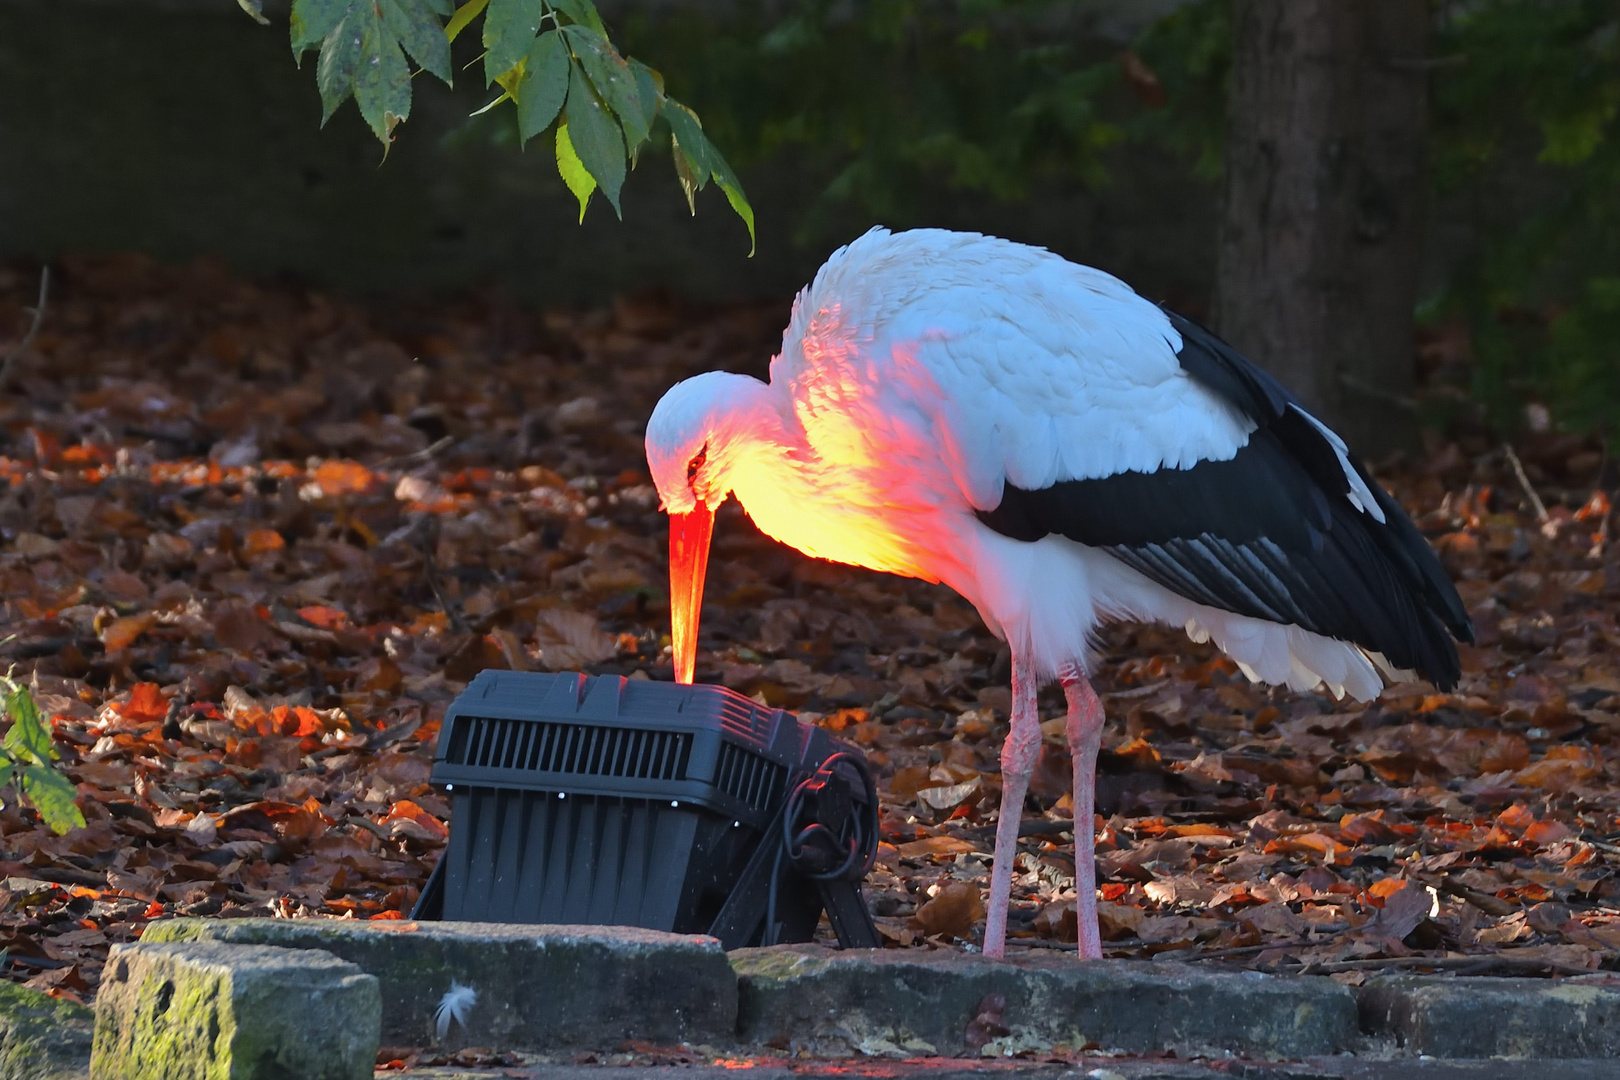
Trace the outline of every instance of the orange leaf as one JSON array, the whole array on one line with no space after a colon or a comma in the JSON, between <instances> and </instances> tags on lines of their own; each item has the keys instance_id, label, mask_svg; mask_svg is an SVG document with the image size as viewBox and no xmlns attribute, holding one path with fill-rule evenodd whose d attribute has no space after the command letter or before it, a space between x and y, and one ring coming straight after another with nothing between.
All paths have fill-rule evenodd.
<instances>
[{"instance_id":1,"label":"orange leaf","mask_svg":"<svg viewBox=\"0 0 1620 1080\"><path fill-rule=\"evenodd\" d=\"M1403 878L1392 877L1379 880L1367 888L1366 892L1373 905L1381 907L1383 903L1390 896L1404 888L1408 882Z\"/></svg>"},{"instance_id":2,"label":"orange leaf","mask_svg":"<svg viewBox=\"0 0 1620 1080\"><path fill-rule=\"evenodd\" d=\"M952 881L943 885L935 896L919 907L913 919L917 927L931 936L964 937L985 914L977 885L969 882Z\"/></svg>"},{"instance_id":3,"label":"orange leaf","mask_svg":"<svg viewBox=\"0 0 1620 1080\"><path fill-rule=\"evenodd\" d=\"M1565 824L1556 820L1550 819L1535 823L1525 830L1523 839L1528 843L1543 846L1554 844L1574 836L1573 831Z\"/></svg>"},{"instance_id":4,"label":"orange leaf","mask_svg":"<svg viewBox=\"0 0 1620 1080\"><path fill-rule=\"evenodd\" d=\"M314 480L324 494L331 496L361 493L368 489L375 479L370 470L357 462L341 460L329 460L321 464L314 473Z\"/></svg>"},{"instance_id":5,"label":"orange leaf","mask_svg":"<svg viewBox=\"0 0 1620 1080\"><path fill-rule=\"evenodd\" d=\"M411 820L422 826L439 838L446 838L449 832L442 822L415 803L409 800L398 800L392 806L384 821L401 820Z\"/></svg>"},{"instance_id":6,"label":"orange leaf","mask_svg":"<svg viewBox=\"0 0 1620 1080\"><path fill-rule=\"evenodd\" d=\"M319 714L305 706L288 707L278 706L266 717L261 717L258 726L262 734L279 735L288 737L301 738L319 734L325 729Z\"/></svg>"},{"instance_id":7,"label":"orange leaf","mask_svg":"<svg viewBox=\"0 0 1620 1080\"><path fill-rule=\"evenodd\" d=\"M898 852L902 858L917 858L938 855L951 855L979 851L979 847L965 840L947 836L936 836L916 840L898 845Z\"/></svg>"},{"instance_id":8,"label":"orange leaf","mask_svg":"<svg viewBox=\"0 0 1620 1080\"><path fill-rule=\"evenodd\" d=\"M1543 759L1519 771L1514 778L1515 782L1523 786L1548 789L1565 787L1598 776L1602 770L1602 761L1596 749L1570 745L1561 745L1550 748Z\"/></svg>"},{"instance_id":9,"label":"orange leaf","mask_svg":"<svg viewBox=\"0 0 1620 1080\"><path fill-rule=\"evenodd\" d=\"M119 618L106 626L101 636L105 651L110 654L120 652L132 645L137 639L153 625L154 617L151 612Z\"/></svg>"},{"instance_id":10,"label":"orange leaf","mask_svg":"<svg viewBox=\"0 0 1620 1080\"><path fill-rule=\"evenodd\" d=\"M286 545L285 541L279 532L273 529L257 529L249 532L243 542L243 550L247 555L252 556L266 554L284 549Z\"/></svg>"},{"instance_id":11,"label":"orange leaf","mask_svg":"<svg viewBox=\"0 0 1620 1080\"><path fill-rule=\"evenodd\" d=\"M1330 864L1335 862L1337 855L1347 850L1344 846L1325 834L1317 832L1294 836L1280 837L1268 842L1263 853L1270 854L1278 853L1317 854L1324 856L1324 861Z\"/></svg>"},{"instance_id":12,"label":"orange leaf","mask_svg":"<svg viewBox=\"0 0 1620 1080\"><path fill-rule=\"evenodd\" d=\"M1347 814L1342 817L1340 823L1340 838L1353 844L1370 843L1386 843L1394 839L1397 834L1383 819L1383 811L1379 810L1369 814Z\"/></svg>"},{"instance_id":13,"label":"orange leaf","mask_svg":"<svg viewBox=\"0 0 1620 1080\"><path fill-rule=\"evenodd\" d=\"M1596 518L1601 518L1610 512L1610 501L1604 492L1600 491L1595 492L1585 505L1575 514L1576 521L1584 521Z\"/></svg>"},{"instance_id":14,"label":"orange leaf","mask_svg":"<svg viewBox=\"0 0 1620 1080\"><path fill-rule=\"evenodd\" d=\"M225 756L235 763L249 769L255 768L259 765L262 758L262 750L258 739L228 739L225 748Z\"/></svg>"},{"instance_id":15,"label":"orange leaf","mask_svg":"<svg viewBox=\"0 0 1620 1080\"><path fill-rule=\"evenodd\" d=\"M335 630L347 626L348 618L345 612L327 606L313 605L297 609L298 616L312 625L328 630Z\"/></svg>"},{"instance_id":16,"label":"orange leaf","mask_svg":"<svg viewBox=\"0 0 1620 1080\"><path fill-rule=\"evenodd\" d=\"M129 699L117 707L118 711L125 719L136 722L160 722L167 716L168 702L162 695L157 683L137 683L131 690Z\"/></svg>"},{"instance_id":17,"label":"orange leaf","mask_svg":"<svg viewBox=\"0 0 1620 1080\"><path fill-rule=\"evenodd\" d=\"M1535 817L1532 811L1522 803L1515 803L1499 814L1496 822L1507 829L1516 830L1524 830L1535 823Z\"/></svg>"},{"instance_id":18,"label":"orange leaf","mask_svg":"<svg viewBox=\"0 0 1620 1080\"><path fill-rule=\"evenodd\" d=\"M1142 765L1151 765L1160 761L1160 756L1157 750L1140 737L1138 737L1118 747L1114 752L1118 756L1133 760Z\"/></svg>"}]
</instances>

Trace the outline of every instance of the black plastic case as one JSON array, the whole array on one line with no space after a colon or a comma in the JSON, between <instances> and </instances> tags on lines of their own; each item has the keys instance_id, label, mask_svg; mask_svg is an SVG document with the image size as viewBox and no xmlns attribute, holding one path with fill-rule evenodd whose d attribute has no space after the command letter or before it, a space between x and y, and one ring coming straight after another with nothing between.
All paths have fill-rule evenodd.
<instances>
[{"instance_id":1,"label":"black plastic case","mask_svg":"<svg viewBox=\"0 0 1620 1080\"><path fill-rule=\"evenodd\" d=\"M762 911L737 912L740 896L722 922L733 947L761 940L809 940L828 891L768 860L759 842L776 826L790 787L836 752L860 752L783 710L769 708L724 687L667 683L610 676L485 671L450 705L442 725L431 781L448 792L452 805L449 844L417 907L416 918L497 922L631 925L684 933L711 932L747 868L756 885L776 876L779 888L771 894L778 925L766 928ZM862 902L852 921L863 922L859 944L878 943Z\"/></svg>"}]
</instances>

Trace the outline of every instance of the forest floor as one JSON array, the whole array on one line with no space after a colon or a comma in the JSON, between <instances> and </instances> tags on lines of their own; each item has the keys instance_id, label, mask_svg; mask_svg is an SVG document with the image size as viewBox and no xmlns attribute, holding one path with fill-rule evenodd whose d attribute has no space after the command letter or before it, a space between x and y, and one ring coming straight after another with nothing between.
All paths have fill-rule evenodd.
<instances>
[{"instance_id":1,"label":"forest floor","mask_svg":"<svg viewBox=\"0 0 1620 1080\"><path fill-rule=\"evenodd\" d=\"M108 947L171 915L403 918L445 844L448 804L427 782L443 709L477 670L503 666L669 678L663 517L642 459L641 428L659 394L676 380L713 367L762 374L786 320L787 303L694 313L648 298L593 312L528 313L492 299L355 305L295 287L248 285L207 264L171 270L132 257L63 261L41 331L10 373L0 460L0 656L42 703L89 825L59 837L9 798L0 818L0 937L6 977L79 1000L92 997ZM1357 981L1383 969L1598 977L1620 964L1620 754L1620 549L1610 542L1596 446L1545 433L1517 443L1517 460L1478 437L1379 469L1454 571L1479 633L1455 692L1400 685L1369 706L1258 687L1178 630L1120 626L1104 635L1096 678L1109 716L1099 782L1099 881L1107 956L1162 954ZM881 779L884 843L867 891L892 947L965 949L980 935L1009 693L1007 655L967 604L943 588L810 560L761 536L733 503L720 512L705 604L699 676L789 708L863 747ZM1013 948L1062 948L1074 938L1069 772L1056 690L1041 697L1049 735L1030 801L1015 887ZM0 333L21 337L36 282L19 268L0 270Z\"/></svg>"}]
</instances>

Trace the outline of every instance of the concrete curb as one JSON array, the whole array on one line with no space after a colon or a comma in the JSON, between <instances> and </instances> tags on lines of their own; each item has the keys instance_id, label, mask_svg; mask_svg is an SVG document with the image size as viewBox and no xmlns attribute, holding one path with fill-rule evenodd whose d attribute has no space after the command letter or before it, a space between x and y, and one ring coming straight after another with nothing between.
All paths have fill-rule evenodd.
<instances>
[{"instance_id":1,"label":"concrete curb","mask_svg":"<svg viewBox=\"0 0 1620 1080\"><path fill-rule=\"evenodd\" d=\"M998 1080L1193 1080L1620 1080L1620 1063L1606 1060L1522 1061L1485 1060L1447 1061L1406 1058L1371 1060L1343 1056L1290 1062L1231 1058L1209 1063L1138 1060L1113 1057L1085 1058L1075 1065L952 1059L863 1063L762 1063L748 1069L748 1080ZM494 1073L447 1067L414 1068L394 1075L404 1080L554 1080L735 1080L737 1070L720 1066L626 1066L538 1064L504 1069Z\"/></svg>"},{"instance_id":2,"label":"concrete curb","mask_svg":"<svg viewBox=\"0 0 1620 1080\"><path fill-rule=\"evenodd\" d=\"M1001 962L973 954L887 950L858 953L801 945L734 951L731 962L739 977L739 1036L745 1043L802 1045L820 1056L847 1053L898 1055L975 1053L999 1056L1061 1044L1077 1049L1090 1045L1121 1052L1172 1050L1180 1054L1231 1053L1292 1057L1331 1054L1351 1048L1358 1040L1356 999L1348 988L1328 979L1275 977L1253 972L1225 972L1174 964L1110 961L1082 962L1067 956L1034 955ZM982 1008L999 997L1001 1008Z\"/></svg>"},{"instance_id":3,"label":"concrete curb","mask_svg":"<svg viewBox=\"0 0 1620 1080\"><path fill-rule=\"evenodd\" d=\"M1017 1054L1063 1048L1129 1055L1164 1051L1229 1060L1314 1061L1318 1077L1395 1076L1378 1062L1394 1062L1435 1077L1496 1076L1500 1070L1477 1071L1478 1059L1547 1063L1565 1060L1583 1076L1620 1075L1620 986L1589 979L1549 980L1399 976L1375 978L1356 990L1321 976L1282 977L1167 962L1079 962L1066 955L1039 953L996 962L975 954L904 950L840 951L809 945L723 952L715 940L624 928L438 923L187 919L152 923L140 949L166 942L208 941L323 951L376 978L382 1004L383 1044L451 1049L477 1045L525 1053L614 1055L630 1043L697 1046L700 1058L731 1053L837 1058L887 1076L923 1057L953 1058L934 1069L966 1068L965 1058L993 1067L1014 1066ZM453 981L477 992L441 1040L434 1031L434 1013ZM1171 1076L1167 1062L1128 1064L1120 1057L1120 1077ZM0 1072L0 1078L75 1076L66 1059L48 1071ZM1094 1070L1041 1066L1078 1080ZM783 1066L810 1076L815 1064L802 1059ZM1457 1069L1437 1073L1436 1060L1457 1062ZM1298 1072L1271 1070L1281 1080ZM1041 1071L1024 1061L1020 1073Z\"/></svg>"},{"instance_id":4,"label":"concrete curb","mask_svg":"<svg viewBox=\"0 0 1620 1080\"><path fill-rule=\"evenodd\" d=\"M1370 980L1358 993L1362 1026L1370 1032L1391 1037L1405 1053L1440 1058L1474 1057L1513 1058L1620 1058L1620 986L1520 978L1488 978L1452 979L1416 976L1392 976Z\"/></svg>"},{"instance_id":5,"label":"concrete curb","mask_svg":"<svg viewBox=\"0 0 1620 1080\"><path fill-rule=\"evenodd\" d=\"M1087 1057L1074 1066L1022 1061L997 1062L969 1059L888 1062L798 1062L754 1065L747 1070L748 1080L1077 1080L1620 1080L1620 1061L1427 1061L1406 1057L1373 1060L1342 1056L1284 1062L1226 1057L1216 1062L1142 1061L1125 1057ZM553 1065L535 1064L486 1072L450 1067L420 1067L396 1074L399 1080L596 1080L736 1080L737 1070L717 1065Z\"/></svg>"},{"instance_id":6,"label":"concrete curb","mask_svg":"<svg viewBox=\"0 0 1620 1080\"><path fill-rule=\"evenodd\" d=\"M448 1025L444 1045L475 1045L517 1050L549 1050L565 1047L613 1049L631 1038L656 1043L728 1044L735 1039L737 981L717 940L634 928L460 923L252 919L227 920L181 919L152 923L142 942L207 940L325 950L376 976L382 989L384 1045L427 1046L436 1042L435 1012L454 982L475 994L459 1022Z\"/></svg>"}]
</instances>

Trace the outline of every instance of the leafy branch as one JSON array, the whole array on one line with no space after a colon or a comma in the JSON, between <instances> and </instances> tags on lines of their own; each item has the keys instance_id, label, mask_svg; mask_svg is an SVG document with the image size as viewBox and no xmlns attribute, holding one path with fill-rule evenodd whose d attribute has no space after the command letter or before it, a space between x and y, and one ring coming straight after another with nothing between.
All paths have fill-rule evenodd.
<instances>
[{"instance_id":1,"label":"leafy branch","mask_svg":"<svg viewBox=\"0 0 1620 1080\"><path fill-rule=\"evenodd\" d=\"M499 86L501 93L480 112L512 101L522 144L551 128L559 174L579 202L581 222L592 194L599 189L622 220L619 192L660 119L669 130L675 170L694 215L696 193L713 180L755 239L754 213L732 169L704 133L697 114L666 93L662 75L639 61L619 54L591 0L470 0L456 8L451 0L293 0L290 43L296 60L318 48L316 77L323 104L323 124L351 97L376 137L388 147L397 126L409 117L412 100L412 63L452 85L451 43L481 16L485 86Z\"/></svg>"},{"instance_id":2,"label":"leafy branch","mask_svg":"<svg viewBox=\"0 0 1620 1080\"><path fill-rule=\"evenodd\" d=\"M28 689L7 676L0 676L0 699L13 723L0 745L0 787L10 786L17 795L31 804L50 828L59 834L85 826L85 819L75 802L76 786L51 764L58 756L52 742L50 731Z\"/></svg>"}]
</instances>

